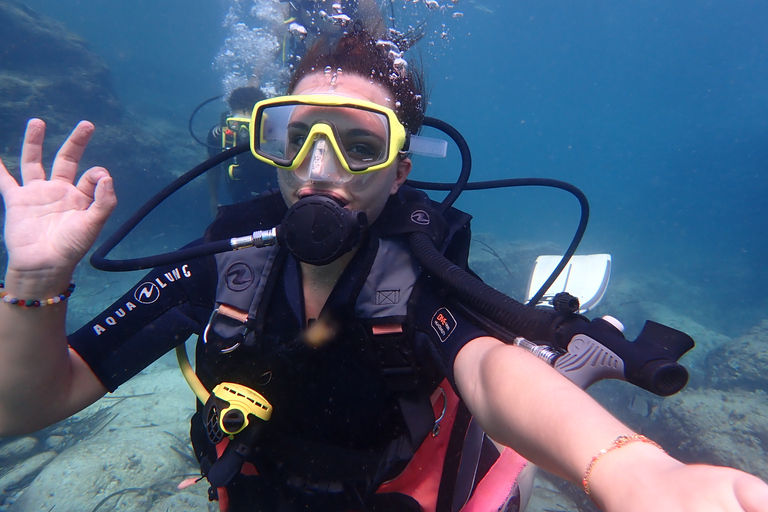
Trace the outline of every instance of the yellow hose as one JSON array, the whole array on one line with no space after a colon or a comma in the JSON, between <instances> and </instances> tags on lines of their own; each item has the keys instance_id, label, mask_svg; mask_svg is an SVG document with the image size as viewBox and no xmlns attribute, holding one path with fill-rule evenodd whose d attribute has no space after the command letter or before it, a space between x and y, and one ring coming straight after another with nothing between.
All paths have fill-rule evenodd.
<instances>
[{"instance_id":1,"label":"yellow hose","mask_svg":"<svg viewBox=\"0 0 768 512\"><path fill-rule=\"evenodd\" d=\"M186 381L194 393L203 405L206 403L210 395L210 394L195 373L190 363L186 350L185 344L180 344L176 349L177 360L181 371Z\"/></svg>"}]
</instances>

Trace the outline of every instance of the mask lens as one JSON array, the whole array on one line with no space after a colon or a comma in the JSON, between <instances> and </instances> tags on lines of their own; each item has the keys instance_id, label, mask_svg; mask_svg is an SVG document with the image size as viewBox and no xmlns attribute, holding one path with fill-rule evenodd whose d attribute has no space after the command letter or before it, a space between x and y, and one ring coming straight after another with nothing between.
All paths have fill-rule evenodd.
<instances>
[{"instance_id":1,"label":"mask lens","mask_svg":"<svg viewBox=\"0 0 768 512\"><path fill-rule=\"evenodd\" d=\"M297 157L305 158L308 151L321 134L334 139L334 148L341 163L351 172L361 172L372 166L386 162L390 156L390 135L389 120L385 114L362 108L342 106L328 106L297 104L265 106L257 115L256 121L261 128L255 150L260 155L274 161L278 166L295 168L302 163L295 161Z\"/></svg>"},{"instance_id":2,"label":"mask lens","mask_svg":"<svg viewBox=\"0 0 768 512\"><path fill-rule=\"evenodd\" d=\"M256 121L259 128L258 138L254 141L256 146L254 150L258 151L261 155L273 160L277 163L283 166L288 166L295 155L289 156L286 149L288 136L287 127L294 105L278 105L265 108L259 112Z\"/></svg>"}]
</instances>

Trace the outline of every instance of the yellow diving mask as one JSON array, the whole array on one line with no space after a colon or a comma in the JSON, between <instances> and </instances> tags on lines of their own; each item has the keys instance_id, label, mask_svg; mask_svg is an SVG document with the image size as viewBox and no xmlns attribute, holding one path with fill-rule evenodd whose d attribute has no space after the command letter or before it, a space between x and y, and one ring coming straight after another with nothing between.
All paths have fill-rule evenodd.
<instances>
[{"instance_id":1,"label":"yellow diving mask","mask_svg":"<svg viewBox=\"0 0 768 512\"><path fill-rule=\"evenodd\" d=\"M327 94L279 96L255 104L252 115L250 132L252 153L257 159L282 169L295 171L311 153L313 159L333 152L344 171L353 174L364 174L391 166L400 153L411 151L414 139L427 139L410 135L391 109L370 101ZM442 154L430 154L434 156L444 156L444 150Z\"/></svg>"},{"instance_id":2,"label":"yellow diving mask","mask_svg":"<svg viewBox=\"0 0 768 512\"><path fill-rule=\"evenodd\" d=\"M226 118L225 125L222 129L222 148L227 149L231 148L241 143L249 141L249 133L250 119L245 117L233 116Z\"/></svg>"}]
</instances>

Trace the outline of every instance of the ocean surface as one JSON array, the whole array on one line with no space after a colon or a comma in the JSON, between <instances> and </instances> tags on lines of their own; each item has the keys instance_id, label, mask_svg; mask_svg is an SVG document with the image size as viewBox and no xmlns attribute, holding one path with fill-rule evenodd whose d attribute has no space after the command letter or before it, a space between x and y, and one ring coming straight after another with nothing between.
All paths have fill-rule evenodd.
<instances>
[{"instance_id":1,"label":"ocean surface","mask_svg":"<svg viewBox=\"0 0 768 512\"><path fill-rule=\"evenodd\" d=\"M768 3L752 0L603 1L459 0L431 11L425 2L394 0L383 9L392 24L401 31L416 20L426 20L426 35L406 56L413 65L422 64L430 89L428 114L450 123L465 136L473 155L472 181L519 177L545 177L568 181L585 192L591 205L590 224L578 253L611 253L614 281L641 281L656 292L655 301L682 316L730 338L737 338L768 317L768 228ZM129 2L26 0L25 5L59 22L86 41L91 51L106 61L119 102L140 122L150 127L173 126L162 139L167 148L192 147L169 174L176 175L205 158L205 150L192 144L186 129L190 114L203 100L223 93L231 83L234 64L221 59L232 39L232 23L224 24L227 13L247 23L249 2L232 0L133 0ZM456 205L474 215L473 230L500 245L515 241L566 248L579 220L577 202L564 192L536 188L465 192ZM177 200L162 220L172 223L174 242L197 238L208 219L202 185ZM116 184L122 214L130 213L152 193L140 175L122 175ZM457 177L459 164L453 151L445 161L416 159L412 178L448 182ZM201 109L194 125L201 137L224 107L220 101ZM163 221L145 228L163 235ZM257 5L269 7L270 1L255 0Z\"/></svg>"}]
</instances>

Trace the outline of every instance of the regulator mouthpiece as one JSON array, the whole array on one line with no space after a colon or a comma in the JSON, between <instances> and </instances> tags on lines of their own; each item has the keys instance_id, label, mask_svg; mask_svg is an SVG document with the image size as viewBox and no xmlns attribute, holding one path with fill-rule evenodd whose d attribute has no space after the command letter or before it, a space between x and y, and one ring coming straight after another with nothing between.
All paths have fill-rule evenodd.
<instances>
[{"instance_id":1,"label":"regulator mouthpiece","mask_svg":"<svg viewBox=\"0 0 768 512\"><path fill-rule=\"evenodd\" d=\"M277 232L278 243L289 250L299 261L317 266L328 265L354 248L360 241L364 232L368 227L366 212L358 212L347 209L335 199L324 195L313 195L301 199L292 206L286 214Z\"/></svg>"}]
</instances>

